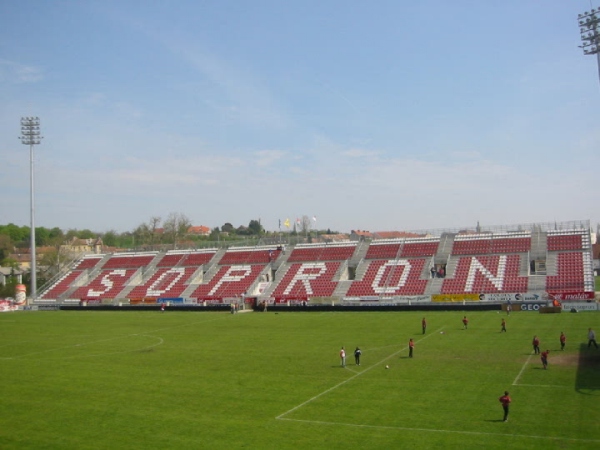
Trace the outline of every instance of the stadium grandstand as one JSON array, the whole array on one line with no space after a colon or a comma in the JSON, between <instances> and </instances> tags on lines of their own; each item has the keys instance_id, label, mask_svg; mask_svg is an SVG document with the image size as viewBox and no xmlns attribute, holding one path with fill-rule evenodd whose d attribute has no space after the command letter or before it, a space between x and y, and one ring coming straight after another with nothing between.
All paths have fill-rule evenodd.
<instances>
[{"instance_id":1,"label":"stadium grandstand","mask_svg":"<svg viewBox=\"0 0 600 450\"><path fill-rule=\"evenodd\" d=\"M149 305L163 303L200 306L238 303L300 305L332 304L343 305L381 305L470 302L515 302L536 299L567 301L593 301L595 297L592 244L595 240L588 221L537 224L420 232L401 238L371 239L360 238L353 240L288 245L283 242L239 247L83 255L42 289L34 304L79 305Z\"/></svg>"}]
</instances>

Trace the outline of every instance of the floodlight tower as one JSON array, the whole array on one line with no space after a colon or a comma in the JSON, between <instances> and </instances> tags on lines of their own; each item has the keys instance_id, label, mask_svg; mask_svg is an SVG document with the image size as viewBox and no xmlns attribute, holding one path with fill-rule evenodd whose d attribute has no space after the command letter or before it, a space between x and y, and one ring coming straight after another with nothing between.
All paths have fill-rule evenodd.
<instances>
[{"instance_id":1,"label":"floodlight tower","mask_svg":"<svg viewBox=\"0 0 600 450\"><path fill-rule=\"evenodd\" d=\"M40 121L38 117L21 117L21 137L19 137L23 145L29 145L30 149L30 221L31 231L30 235L31 255L31 261L30 265L31 271L31 280L30 293L31 299L35 300L37 296L37 279L36 256L34 200L34 145L39 145L42 138L40 130Z\"/></svg>"},{"instance_id":2,"label":"floodlight tower","mask_svg":"<svg viewBox=\"0 0 600 450\"><path fill-rule=\"evenodd\" d=\"M579 47L583 49L584 55L596 55L598 64L599 80L600 78L600 9L592 9L590 10L578 15L578 22L580 29L582 45Z\"/></svg>"}]
</instances>

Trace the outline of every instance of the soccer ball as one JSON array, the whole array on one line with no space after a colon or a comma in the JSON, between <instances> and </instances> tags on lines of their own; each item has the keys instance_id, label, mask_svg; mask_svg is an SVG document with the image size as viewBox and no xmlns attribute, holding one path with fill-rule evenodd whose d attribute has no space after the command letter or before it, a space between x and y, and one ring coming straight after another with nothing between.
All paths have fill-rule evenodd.
<instances>
[{"instance_id":1,"label":"soccer ball","mask_svg":"<svg viewBox=\"0 0 600 450\"><path fill-rule=\"evenodd\" d=\"M387 365L386 364L385 369L389 369L389 365Z\"/></svg>"}]
</instances>

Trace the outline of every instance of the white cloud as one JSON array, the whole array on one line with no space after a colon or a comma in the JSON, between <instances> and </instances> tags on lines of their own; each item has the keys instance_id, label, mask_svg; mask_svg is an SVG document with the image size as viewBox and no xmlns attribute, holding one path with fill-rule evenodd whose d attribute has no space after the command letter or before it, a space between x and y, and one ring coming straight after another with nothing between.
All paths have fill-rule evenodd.
<instances>
[{"instance_id":1,"label":"white cloud","mask_svg":"<svg viewBox=\"0 0 600 450\"><path fill-rule=\"evenodd\" d=\"M256 165L260 167L273 165L276 162L281 160L286 156L286 152L278 150L263 150L255 153L254 161Z\"/></svg>"},{"instance_id":2,"label":"white cloud","mask_svg":"<svg viewBox=\"0 0 600 450\"><path fill-rule=\"evenodd\" d=\"M34 66L26 65L16 62L3 59L0 59L0 81L10 83L32 83L41 81L43 78L43 72L41 68Z\"/></svg>"},{"instance_id":3,"label":"white cloud","mask_svg":"<svg viewBox=\"0 0 600 450\"><path fill-rule=\"evenodd\" d=\"M450 156L451 156L457 159L478 159L482 157L482 156L481 152L474 150L462 150L464 151L456 150L458 151L454 151L450 152Z\"/></svg>"},{"instance_id":4,"label":"white cloud","mask_svg":"<svg viewBox=\"0 0 600 450\"><path fill-rule=\"evenodd\" d=\"M226 56L217 55L201 43L195 36L191 37L170 29L168 34L159 32L149 24L136 21L135 28L159 43L172 54L178 57L216 87L220 93L218 101L209 101L205 98L201 98L205 104L212 105L215 109L229 118L254 127L283 129L292 125L287 115L282 109L264 82L252 69L232 60L228 60ZM198 96L198 92L205 92L192 87L188 92L188 96ZM193 79L189 83L197 81Z\"/></svg>"},{"instance_id":5,"label":"white cloud","mask_svg":"<svg viewBox=\"0 0 600 450\"><path fill-rule=\"evenodd\" d=\"M345 150L341 152L341 155L350 158L362 158L375 157L379 155L379 152L374 151L370 150L355 148L350 148L352 149Z\"/></svg>"}]
</instances>

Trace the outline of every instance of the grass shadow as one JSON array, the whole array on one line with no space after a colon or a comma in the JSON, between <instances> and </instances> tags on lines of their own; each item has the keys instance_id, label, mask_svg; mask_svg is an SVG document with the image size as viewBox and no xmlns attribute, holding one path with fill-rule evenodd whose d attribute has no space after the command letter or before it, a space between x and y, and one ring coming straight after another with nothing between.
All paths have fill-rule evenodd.
<instances>
[{"instance_id":1,"label":"grass shadow","mask_svg":"<svg viewBox=\"0 0 600 450\"><path fill-rule=\"evenodd\" d=\"M587 344L581 343L579 349L579 353L578 358L576 384L575 388L577 392L587 395L600 395L600 350L593 348L588 348Z\"/></svg>"}]
</instances>

